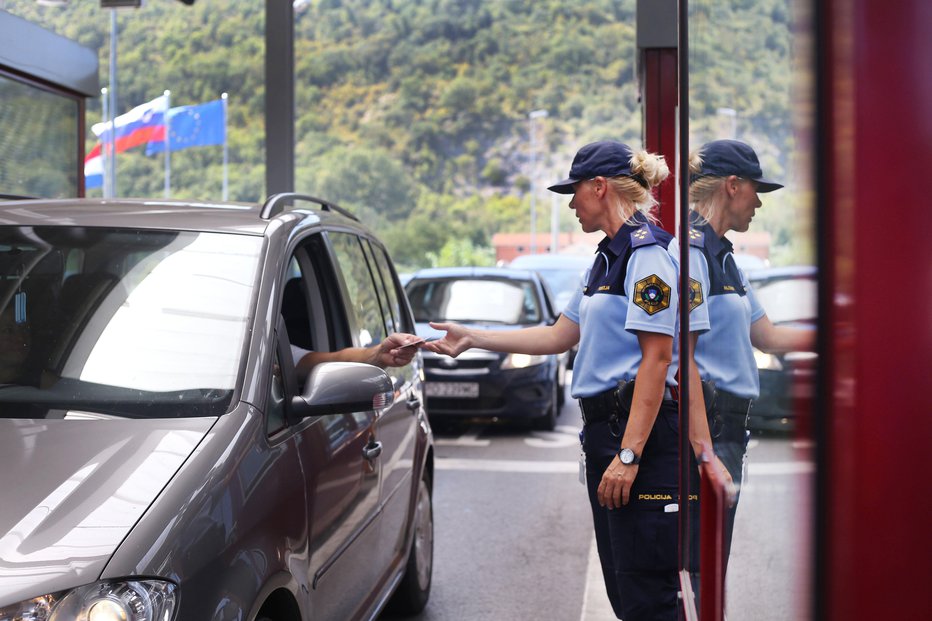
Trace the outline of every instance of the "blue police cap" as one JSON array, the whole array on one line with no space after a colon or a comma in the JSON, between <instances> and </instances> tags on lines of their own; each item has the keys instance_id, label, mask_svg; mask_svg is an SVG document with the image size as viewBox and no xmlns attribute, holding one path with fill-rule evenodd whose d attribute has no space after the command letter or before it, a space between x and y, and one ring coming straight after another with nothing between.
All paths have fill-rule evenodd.
<instances>
[{"instance_id":1,"label":"blue police cap","mask_svg":"<svg viewBox=\"0 0 932 621\"><path fill-rule=\"evenodd\" d=\"M726 177L732 175L752 180L757 183L757 193L771 192L784 187L782 184L765 179L757 156L753 148L744 142L733 140L718 140L707 143L701 147L702 168L701 172L692 176L691 181L706 176Z\"/></svg>"},{"instance_id":2,"label":"blue police cap","mask_svg":"<svg viewBox=\"0 0 932 621\"><path fill-rule=\"evenodd\" d=\"M632 151L628 146L622 143L613 141L599 141L585 145L575 155L568 177L548 187L550 191L561 194L574 194L573 184L599 176L607 177L630 176L646 188L646 183L642 178L632 173L630 166Z\"/></svg>"}]
</instances>

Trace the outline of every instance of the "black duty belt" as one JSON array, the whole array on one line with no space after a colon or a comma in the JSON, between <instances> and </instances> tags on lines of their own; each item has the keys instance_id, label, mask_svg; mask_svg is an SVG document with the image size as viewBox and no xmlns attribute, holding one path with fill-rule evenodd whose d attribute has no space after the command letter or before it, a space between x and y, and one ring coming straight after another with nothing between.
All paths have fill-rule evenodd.
<instances>
[{"instance_id":1,"label":"black duty belt","mask_svg":"<svg viewBox=\"0 0 932 621\"><path fill-rule=\"evenodd\" d=\"M749 414L753 401L752 399L739 397L731 393L717 389L715 390L715 406L718 411L724 414L740 415L745 417Z\"/></svg>"},{"instance_id":2,"label":"black duty belt","mask_svg":"<svg viewBox=\"0 0 932 621\"><path fill-rule=\"evenodd\" d=\"M630 409L630 402L633 391L633 382L630 382L631 390L617 389L611 389L590 397L583 397L578 400L584 424L591 424L627 414ZM664 400L677 399L676 388L667 386L664 392Z\"/></svg>"}]
</instances>

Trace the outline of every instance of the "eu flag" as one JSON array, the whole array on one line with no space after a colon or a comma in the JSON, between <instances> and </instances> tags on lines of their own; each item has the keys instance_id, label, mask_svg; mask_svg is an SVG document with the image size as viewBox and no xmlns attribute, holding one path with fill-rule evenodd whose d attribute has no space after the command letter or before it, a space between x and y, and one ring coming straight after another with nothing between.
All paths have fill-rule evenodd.
<instances>
[{"instance_id":1,"label":"eu flag","mask_svg":"<svg viewBox=\"0 0 932 621\"><path fill-rule=\"evenodd\" d=\"M225 102L221 99L197 105L174 107L168 110L167 114L169 131L168 140L171 152L198 146L220 145L224 143L225 135ZM156 142L148 142L147 155L165 151L165 141Z\"/></svg>"}]
</instances>

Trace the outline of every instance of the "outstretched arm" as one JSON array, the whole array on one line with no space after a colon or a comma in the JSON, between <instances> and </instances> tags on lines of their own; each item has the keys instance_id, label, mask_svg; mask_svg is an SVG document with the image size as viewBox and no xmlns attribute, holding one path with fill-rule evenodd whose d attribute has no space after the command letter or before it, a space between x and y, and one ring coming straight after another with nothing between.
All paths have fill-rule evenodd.
<instances>
[{"instance_id":1,"label":"outstretched arm","mask_svg":"<svg viewBox=\"0 0 932 621\"><path fill-rule=\"evenodd\" d=\"M351 347L333 352L322 352L310 351L306 353L296 362L295 366L298 376L305 376L318 364L325 362L358 362L371 364L384 368L394 366L403 366L411 362L417 351L418 347L402 347L403 345L422 340L417 336L404 333L393 333L376 345L364 348Z\"/></svg>"},{"instance_id":2,"label":"outstretched arm","mask_svg":"<svg viewBox=\"0 0 932 621\"><path fill-rule=\"evenodd\" d=\"M457 323L430 323L432 328L445 331L446 335L442 339L425 344L424 348L434 352L455 357L464 351L474 347L493 351L536 355L561 353L567 351L579 341L579 326L562 314L554 325L502 331L469 329Z\"/></svg>"},{"instance_id":3,"label":"outstretched arm","mask_svg":"<svg viewBox=\"0 0 932 621\"><path fill-rule=\"evenodd\" d=\"M800 328L795 328L784 326L774 326L766 314L751 324L750 336L752 344L757 348L768 353L784 353L792 351L800 351L811 352L815 351L815 339L816 333L814 329Z\"/></svg>"}]
</instances>

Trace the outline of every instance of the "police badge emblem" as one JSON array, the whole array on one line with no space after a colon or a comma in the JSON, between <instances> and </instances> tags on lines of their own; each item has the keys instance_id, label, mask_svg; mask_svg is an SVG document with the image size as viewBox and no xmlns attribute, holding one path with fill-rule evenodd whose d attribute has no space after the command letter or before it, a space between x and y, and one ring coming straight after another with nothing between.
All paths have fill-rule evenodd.
<instances>
[{"instance_id":1,"label":"police badge emblem","mask_svg":"<svg viewBox=\"0 0 932 621\"><path fill-rule=\"evenodd\" d=\"M691 311L703 303L703 298L701 284L697 280L690 278L689 281L689 310Z\"/></svg>"},{"instance_id":2,"label":"police badge emblem","mask_svg":"<svg viewBox=\"0 0 932 621\"><path fill-rule=\"evenodd\" d=\"M669 307L670 301L671 288L657 274L653 274L635 283L634 294L634 303L650 315L654 314Z\"/></svg>"}]
</instances>

